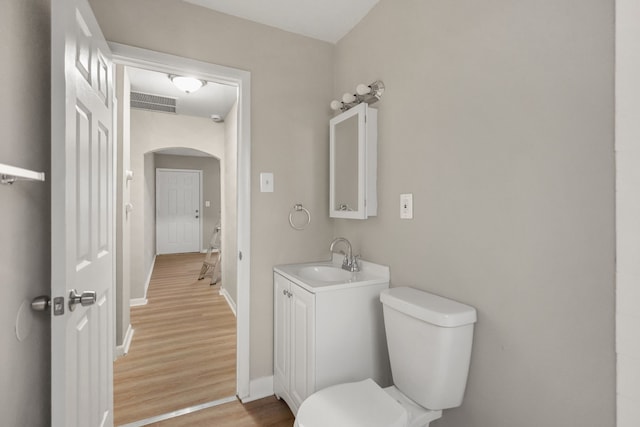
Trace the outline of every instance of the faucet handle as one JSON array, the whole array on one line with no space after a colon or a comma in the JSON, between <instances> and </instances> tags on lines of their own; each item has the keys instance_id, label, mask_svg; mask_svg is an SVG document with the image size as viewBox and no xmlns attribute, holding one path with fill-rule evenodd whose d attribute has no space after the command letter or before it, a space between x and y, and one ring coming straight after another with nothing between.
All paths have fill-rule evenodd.
<instances>
[{"instance_id":1,"label":"faucet handle","mask_svg":"<svg viewBox=\"0 0 640 427\"><path fill-rule=\"evenodd\" d=\"M346 255L343 262L342 268L351 272L356 272L360 271L360 268L358 264L358 259L361 255L350 256Z\"/></svg>"},{"instance_id":2,"label":"faucet handle","mask_svg":"<svg viewBox=\"0 0 640 427\"><path fill-rule=\"evenodd\" d=\"M359 254L352 256L352 263L351 267L352 271L360 271L360 268L357 260L361 258L361 255Z\"/></svg>"},{"instance_id":3,"label":"faucet handle","mask_svg":"<svg viewBox=\"0 0 640 427\"><path fill-rule=\"evenodd\" d=\"M351 265L351 260L350 260L348 255L343 252L341 252L345 255L343 260L342 267L344 269L349 269Z\"/></svg>"}]
</instances>

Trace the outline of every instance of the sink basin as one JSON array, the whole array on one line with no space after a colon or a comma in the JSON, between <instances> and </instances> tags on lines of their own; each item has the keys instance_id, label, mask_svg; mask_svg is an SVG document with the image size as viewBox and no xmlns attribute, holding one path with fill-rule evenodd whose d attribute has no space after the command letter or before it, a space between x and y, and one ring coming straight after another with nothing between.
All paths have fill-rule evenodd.
<instances>
[{"instance_id":1,"label":"sink basin","mask_svg":"<svg viewBox=\"0 0 640 427\"><path fill-rule=\"evenodd\" d=\"M354 288L364 286L376 285L382 283L389 283L389 267L362 260L360 260L360 271L356 272L350 272L341 268L343 257L339 254L333 254L332 261L324 261L274 266L274 272L300 286L304 289L312 293L328 291L343 288Z\"/></svg>"},{"instance_id":2,"label":"sink basin","mask_svg":"<svg viewBox=\"0 0 640 427\"><path fill-rule=\"evenodd\" d=\"M298 275L303 279L316 281L329 282L345 281L351 279L352 273L338 267L330 266L308 266L302 268L298 271Z\"/></svg>"}]
</instances>

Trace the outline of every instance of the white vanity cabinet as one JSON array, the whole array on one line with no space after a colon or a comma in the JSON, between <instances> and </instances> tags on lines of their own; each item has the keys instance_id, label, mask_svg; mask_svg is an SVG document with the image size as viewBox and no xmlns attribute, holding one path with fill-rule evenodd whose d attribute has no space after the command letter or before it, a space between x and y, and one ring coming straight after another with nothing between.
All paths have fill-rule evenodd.
<instances>
[{"instance_id":1,"label":"white vanity cabinet","mask_svg":"<svg viewBox=\"0 0 640 427\"><path fill-rule=\"evenodd\" d=\"M357 282L342 285L314 286L301 281L284 266L274 267L274 391L277 397L284 399L295 415L303 400L314 392L332 385L372 378L382 386L391 385L391 380L379 293L390 286L388 278L359 286Z\"/></svg>"}]
</instances>

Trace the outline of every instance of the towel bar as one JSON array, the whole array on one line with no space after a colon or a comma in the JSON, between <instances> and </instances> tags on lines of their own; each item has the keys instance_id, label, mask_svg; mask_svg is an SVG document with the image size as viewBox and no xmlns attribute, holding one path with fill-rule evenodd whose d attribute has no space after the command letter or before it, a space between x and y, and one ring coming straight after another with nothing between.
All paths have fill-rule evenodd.
<instances>
[{"instance_id":1,"label":"towel bar","mask_svg":"<svg viewBox=\"0 0 640 427\"><path fill-rule=\"evenodd\" d=\"M42 172L38 172L16 167L0 163L0 184L13 184L17 180L26 180L45 181L45 174Z\"/></svg>"}]
</instances>

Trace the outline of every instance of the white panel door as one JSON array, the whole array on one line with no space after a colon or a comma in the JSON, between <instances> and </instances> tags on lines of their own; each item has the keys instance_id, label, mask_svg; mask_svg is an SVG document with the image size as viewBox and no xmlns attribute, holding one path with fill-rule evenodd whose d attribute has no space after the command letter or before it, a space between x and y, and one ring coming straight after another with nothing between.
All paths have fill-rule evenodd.
<instances>
[{"instance_id":1,"label":"white panel door","mask_svg":"<svg viewBox=\"0 0 640 427\"><path fill-rule=\"evenodd\" d=\"M156 174L156 218L157 254L197 252L201 251L201 226L200 189L201 171L157 169Z\"/></svg>"},{"instance_id":2,"label":"white panel door","mask_svg":"<svg viewBox=\"0 0 640 427\"><path fill-rule=\"evenodd\" d=\"M111 55L100 29L86 0L52 0L52 104L51 183L52 255L51 261L52 335L51 369L52 373L52 427L113 426L113 290L114 266L113 245L114 223L113 209L114 173L112 74ZM83 294L82 303L71 304L71 290L96 292Z\"/></svg>"}]
</instances>

